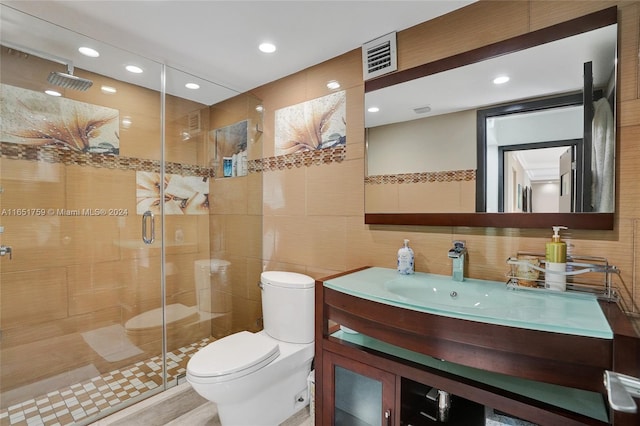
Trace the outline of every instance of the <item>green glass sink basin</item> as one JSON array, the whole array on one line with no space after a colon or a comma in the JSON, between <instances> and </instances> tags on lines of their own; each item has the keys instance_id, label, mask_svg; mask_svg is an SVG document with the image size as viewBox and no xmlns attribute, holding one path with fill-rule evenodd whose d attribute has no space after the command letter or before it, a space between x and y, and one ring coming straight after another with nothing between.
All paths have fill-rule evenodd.
<instances>
[{"instance_id":1,"label":"green glass sink basin","mask_svg":"<svg viewBox=\"0 0 640 426\"><path fill-rule=\"evenodd\" d=\"M393 269L374 267L325 281L324 286L331 289L362 298L403 308L472 321L551 332L609 339L613 339L613 333L600 307L595 295L542 290L514 289L508 288L504 282L473 279L466 279L462 282L453 281L450 276L422 273L411 275L400 275Z\"/></svg>"}]
</instances>

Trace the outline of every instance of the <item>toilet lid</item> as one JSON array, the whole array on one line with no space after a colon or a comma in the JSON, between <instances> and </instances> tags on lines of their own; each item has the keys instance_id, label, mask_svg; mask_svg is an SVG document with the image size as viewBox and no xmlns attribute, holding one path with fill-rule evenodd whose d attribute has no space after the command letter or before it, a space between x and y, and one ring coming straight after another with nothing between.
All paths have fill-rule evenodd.
<instances>
[{"instance_id":1,"label":"toilet lid","mask_svg":"<svg viewBox=\"0 0 640 426\"><path fill-rule=\"evenodd\" d=\"M256 334L246 331L242 331L213 342L197 352L190 360L187 367L188 373L193 376L204 377L217 377L235 375L240 372L244 375L260 369L279 356L279 347L277 342L261 334Z\"/></svg>"}]
</instances>

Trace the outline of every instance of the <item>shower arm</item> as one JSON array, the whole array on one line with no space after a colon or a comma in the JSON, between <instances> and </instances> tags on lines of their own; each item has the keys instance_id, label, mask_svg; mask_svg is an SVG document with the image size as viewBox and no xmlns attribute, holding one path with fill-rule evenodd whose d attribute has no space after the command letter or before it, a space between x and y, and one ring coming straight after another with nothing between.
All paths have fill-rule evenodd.
<instances>
[{"instance_id":1,"label":"shower arm","mask_svg":"<svg viewBox=\"0 0 640 426\"><path fill-rule=\"evenodd\" d=\"M1 45L11 49L15 50L47 60L66 66L69 74L73 75L74 69L73 61L51 54L40 51L2 40L0 43Z\"/></svg>"}]
</instances>

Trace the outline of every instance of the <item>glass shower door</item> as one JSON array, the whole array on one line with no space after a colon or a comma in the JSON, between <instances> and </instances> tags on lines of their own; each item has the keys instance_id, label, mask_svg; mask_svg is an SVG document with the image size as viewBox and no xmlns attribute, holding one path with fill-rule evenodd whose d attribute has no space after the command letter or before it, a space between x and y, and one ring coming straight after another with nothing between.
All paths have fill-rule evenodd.
<instances>
[{"instance_id":1,"label":"glass shower door","mask_svg":"<svg viewBox=\"0 0 640 426\"><path fill-rule=\"evenodd\" d=\"M86 424L166 387L164 323L163 244L163 94L161 65L34 18L2 5L0 76L0 246L0 419L3 424L51 423ZM91 47L99 52L99 58L79 55L78 47ZM124 65L136 65L141 73L134 74L124 70ZM73 61L74 69L64 64Z\"/></svg>"}]
</instances>

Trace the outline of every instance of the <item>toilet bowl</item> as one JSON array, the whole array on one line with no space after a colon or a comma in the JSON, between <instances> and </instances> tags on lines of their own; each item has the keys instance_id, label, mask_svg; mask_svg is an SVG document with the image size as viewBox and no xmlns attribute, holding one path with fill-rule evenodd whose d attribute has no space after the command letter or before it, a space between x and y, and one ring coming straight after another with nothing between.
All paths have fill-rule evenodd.
<instances>
[{"instance_id":1,"label":"toilet bowl","mask_svg":"<svg viewBox=\"0 0 640 426\"><path fill-rule=\"evenodd\" d=\"M261 280L264 329L257 333L244 331L233 334L213 342L198 351L189 361L187 367L187 380L201 396L217 405L219 415L222 426L276 426L309 403L307 381L314 353L313 319L314 315L314 280L306 275L288 272L268 271L261 274Z\"/></svg>"}]
</instances>

